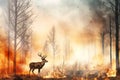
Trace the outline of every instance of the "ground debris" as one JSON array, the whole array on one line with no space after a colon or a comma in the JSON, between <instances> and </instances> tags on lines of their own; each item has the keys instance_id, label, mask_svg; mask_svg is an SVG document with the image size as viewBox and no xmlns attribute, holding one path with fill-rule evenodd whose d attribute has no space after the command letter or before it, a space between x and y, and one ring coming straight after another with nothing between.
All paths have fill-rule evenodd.
<instances>
[{"instance_id":1,"label":"ground debris","mask_svg":"<svg viewBox=\"0 0 120 80\"><path fill-rule=\"evenodd\" d=\"M113 77L101 78L103 77L95 78L91 78L87 79L89 78L78 77L76 76L63 78L44 78L36 76L20 75L16 75L18 76L12 76L8 78L9 77L5 78L0 78L0 80L120 80L120 77Z\"/></svg>"}]
</instances>

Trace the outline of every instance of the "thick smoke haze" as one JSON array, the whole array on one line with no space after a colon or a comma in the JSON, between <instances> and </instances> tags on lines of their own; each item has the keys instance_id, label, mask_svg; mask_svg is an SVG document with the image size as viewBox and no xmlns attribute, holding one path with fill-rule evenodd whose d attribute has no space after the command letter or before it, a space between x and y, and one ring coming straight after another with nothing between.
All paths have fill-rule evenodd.
<instances>
[{"instance_id":1,"label":"thick smoke haze","mask_svg":"<svg viewBox=\"0 0 120 80\"><path fill-rule=\"evenodd\" d=\"M98 65L98 61L100 66L101 65L103 64L103 60L101 40L100 33L101 29L107 25L107 24L105 21L106 18L105 13L102 13L102 10L99 5L102 4L99 0L32 0L32 6L33 10L32 10L34 15L33 24L31 25L32 29L32 45L30 57L32 57L28 59L27 65L26 63L25 68L27 71L28 67L28 63L32 61L40 61L40 59L37 54L39 53L37 52L42 52L42 49L46 40L48 40L48 36L50 31L51 31L52 27L55 27L56 33L56 42L58 46L59 44L59 51L57 52L56 59L56 65L59 65L63 63L63 56L65 56L65 47L66 41L69 41L70 48L70 52L68 60L65 62L71 65L77 62L84 65L87 64L95 66ZM1 0L0 1L0 16L2 16L0 19L0 27L1 27L5 30L2 32L6 31L5 24L6 23L4 18L2 18L5 13L4 9L6 2L7 1ZM53 54L50 52L46 53L48 62L45 67L47 68L52 66ZM106 60L106 64L110 63L109 62L109 56ZM108 50L110 49L106 49L106 53L110 52ZM7 33L4 33L0 32L3 35ZM97 61L96 59L97 57Z\"/></svg>"}]
</instances>

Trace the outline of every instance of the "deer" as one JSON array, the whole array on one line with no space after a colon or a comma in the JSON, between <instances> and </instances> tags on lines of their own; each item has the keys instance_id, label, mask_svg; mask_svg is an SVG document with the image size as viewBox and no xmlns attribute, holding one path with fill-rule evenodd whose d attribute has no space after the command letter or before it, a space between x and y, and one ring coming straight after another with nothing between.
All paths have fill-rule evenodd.
<instances>
[{"instance_id":1,"label":"deer","mask_svg":"<svg viewBox=\"0 0 120 80\"><path fill-rule=\"evenodd\" d=\"M49 62L45 59L47 56L43 56L40 54L38 54L39 58L40 56L42 61L40 62L31 62L29 65L30 70L29 71L29 76L30 74L31 70L34 75L35 75L34 72L35 69L38 69L38 74L39 74L41 69L42 69L45 64L45 63Z\"/></svg>"}]
</instances>

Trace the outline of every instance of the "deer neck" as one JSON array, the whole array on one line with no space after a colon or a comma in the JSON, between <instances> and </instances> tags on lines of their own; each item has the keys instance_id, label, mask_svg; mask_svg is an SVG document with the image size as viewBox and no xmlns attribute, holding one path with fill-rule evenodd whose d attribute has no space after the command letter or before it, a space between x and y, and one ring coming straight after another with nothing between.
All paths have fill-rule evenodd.
<instances>
[{"instance_id":1,"label":"deer neck","mask_svg":"<svg viewBox=\"0 0 120 80\"><path fill-rule=\"evenodd\" d=\"M40 62L42 63L42 67L43 66L45 65L45 61Z\"/></svg>"}]
</instances>

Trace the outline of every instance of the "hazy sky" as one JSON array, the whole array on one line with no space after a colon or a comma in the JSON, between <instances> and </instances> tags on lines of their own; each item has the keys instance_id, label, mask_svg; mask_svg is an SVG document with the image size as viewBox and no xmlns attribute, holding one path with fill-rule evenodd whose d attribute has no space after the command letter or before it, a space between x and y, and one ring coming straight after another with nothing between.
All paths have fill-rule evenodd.
<instances>
[{"instance_id":1,"label":"hazy sky","mask_svg":"<svg viewBox=\"0 0 120 80\"><path fill-rule=\"evenodd\" d=\"M37 17L40 16L46 16L47 18L50 17L51 19L55 18L55 22L56 21L58 22L53 23L53 25L61 21L63 22L67 22L71 24L72 25L76 25L76 27L83 27L89 24L89 23L92 18L92 11L90 9L90 2L94 0L32 0L34 7L38 10L35 10L39 13L34 15L37 15ZM3 7L7 5L6 4L7 0L0 0L0 7L2 7L3 9L4 10L6 9L4 8Z\"/></svg>"}]
</instances>

